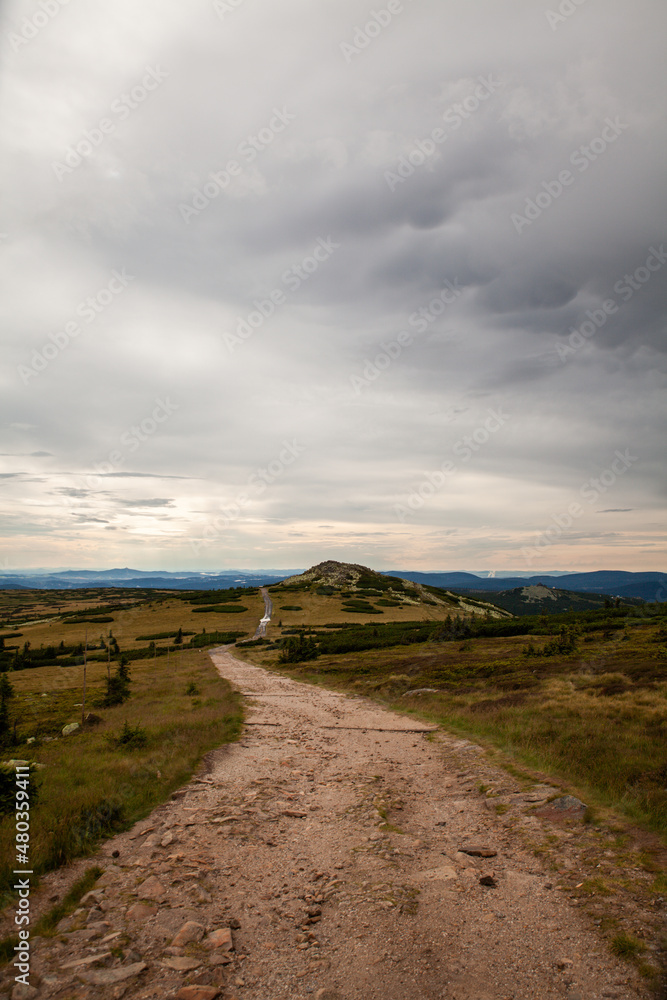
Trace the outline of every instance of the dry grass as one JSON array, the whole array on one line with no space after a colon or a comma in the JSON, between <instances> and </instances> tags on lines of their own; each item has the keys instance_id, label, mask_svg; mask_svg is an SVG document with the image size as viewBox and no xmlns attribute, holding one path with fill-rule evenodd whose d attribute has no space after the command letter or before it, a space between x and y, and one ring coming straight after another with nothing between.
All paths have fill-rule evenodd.
<instances>
[{"instance_id":1,"label":"dry grass","mask_svg":"<svg viewBox=\"0 0 667 1000\"><path fill-rule=\"evenodd\" d=\"M147 645L146 641L137 641L137 636L182 628L188 631L201 632L204 628L208 631L244 631L253 636L259 620L264 612L264 603L260 594L248 596L244 595L241 602L248 610L239 614L193 613L193 605L177 598L167 597L148 601L139 606L112 612L113 622L94 624L65 624L59 620L20 627L21 637L16 640L7 640L8 644L30 642L33 649L43 646L57 645L62 639L67 644L84 643L87 634L89 643L99 643L100 636L107 637L110 629L124 652ZM160 640L157 645L172 645L174 640ZM74 603L67 611L77 610L81 605ZM91 607L91 600L84 602L86 607ZM105 597L96 606L107 601ZM107 603L116 603L110 599Z\"/></svg>"}]
</instances>

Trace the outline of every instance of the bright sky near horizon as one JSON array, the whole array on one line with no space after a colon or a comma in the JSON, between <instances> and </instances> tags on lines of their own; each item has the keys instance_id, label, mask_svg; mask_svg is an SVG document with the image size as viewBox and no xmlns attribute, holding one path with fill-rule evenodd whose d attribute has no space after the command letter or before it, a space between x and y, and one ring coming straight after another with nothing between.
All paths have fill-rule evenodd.
<instances>
[{"instance_id":1,"label":"bright sky near horizon","mask_svg":"<svg viewBox=\"0 0 667 1000\"><path fill-rule=\"evenodd\" d=\"M0 435L0 570L55 566L187 569L310 565L328 557L385 569L664 570L665 299L667 270L665 175L665 5L658 1L493 0L319 0L191 0L114 0L7 0L0 14L0 181L4 195L0 221Z\"/></svg>"}]
</instances>

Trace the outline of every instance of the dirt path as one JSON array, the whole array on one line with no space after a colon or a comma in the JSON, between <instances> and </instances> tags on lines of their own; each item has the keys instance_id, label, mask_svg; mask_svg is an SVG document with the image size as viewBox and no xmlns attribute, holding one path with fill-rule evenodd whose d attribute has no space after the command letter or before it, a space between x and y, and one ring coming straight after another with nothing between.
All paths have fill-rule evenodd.
<instances>
[{"instance_id":1,"label":"dirt path","mask_svg":"<svg viewBox=\"0 0 667 1000\"><path fill-rule=\"evenodd\" d=\"M108 841L101 853L106 874L80 911L63 922L61 938L38 942L33 967L42 977L37 995L65 998L173 997L209 1000L217 997L259 1000L572 1000L649 996L633 967L615 960L588 918L556 891L557 876L545 870L480 794L477 784L491 773L478 747L393 714L367 702L307 686L236 660L226 648L211 653L219 672L248 696L247 727L242 741L212 756L209 776L194 780L134 830ZM517 807L529 810L552 789L522 790L509 776L494 771ZM466 854L460 848L485 852L488 858ZM53 873L51 891L63 876Z\"/></svg>"}]
</instances>

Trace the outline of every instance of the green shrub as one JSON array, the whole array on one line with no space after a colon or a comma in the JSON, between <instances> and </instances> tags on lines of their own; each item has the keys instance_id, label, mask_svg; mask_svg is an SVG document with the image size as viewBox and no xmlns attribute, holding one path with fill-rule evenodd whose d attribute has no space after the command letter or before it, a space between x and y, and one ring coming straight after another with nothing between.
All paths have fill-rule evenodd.
<instances>
[{"instance_id":1,"label":"green shrub","mask_svg":"<svg viewBox=\"0 0 667 1000\"><path fill-rule=\"evenodd\" d=\"M291 637L283 641L279 658L279 662L284 663L295 663L315 659L318 654L317 643L314 637L302 635Z\"/></svg>"},{"instance_id":2,"label":"green shrub","mask_svg":"<svg viewBox=\"0 0 667 1000\"><path fill-rule=\"evenodd\" d=\"M179 634L182 636L189 636L197 634L193 631L187 631L179 629L180 630L138 636L135 641L150 641L173 638L178 638Z\"/></svg>"},{"instance_id":3,"label":"green shrub","mask_svg":"<svg viewBox=\"0 0 667 1000\"><path fill-rule=\"evenodd\" d=\"M113 622L114 618L111 616L97 616L93 617L77 617L64 619L62 623L67 625L72 624L103 623Z\"/></svg>"},{"instance_id":4,"label":"green shrub","mask_svg":"<svg viewBox=\"0 0 667 1000\"><path fill-rule=\"evenodd\" d=\"M126 719L119 735L110 734L107 738L109 744L117 748L136 749L144 747L148 741L148 734L145 728L139 725L131 727Z\"/></svg>"},{"instance_id":5,"label":"green shrub","mask_svg":"<svg viewBox=\"0 0 667 1000\"><path fill-rule=\"evenodd\" d=\"M208 606L192 608L192 613L213 613L234 614L238 614L249 611L247 607L240 605L222 605Z\"/></svg>"}]
</instances>

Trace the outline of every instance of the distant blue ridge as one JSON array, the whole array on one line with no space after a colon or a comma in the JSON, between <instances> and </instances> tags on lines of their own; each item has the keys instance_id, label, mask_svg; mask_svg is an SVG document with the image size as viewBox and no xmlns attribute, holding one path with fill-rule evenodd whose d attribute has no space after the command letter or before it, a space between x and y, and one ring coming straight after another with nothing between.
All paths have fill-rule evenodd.
<instances>
[{"instance_id":1,"label":"distant blue ridge","mask_svg":"<svg viewBox=\"0 0 667 1000\"><path fill-rule=\"evenodd\" d=\"M125 567L106 570L11 571L0 576L0 589L79 589L85 587L113 587L191 590L226 589L230 587L253 587L273 584L304 571L300 569L281 570L277 569L257 570L237 569L223 570L218 573L183 571L142 571ZM391 570L383 573L420 583L457 591L498 592L540 583L549 587L621 597L636 597L650 602L667 600L667 574L655 572L601 571L574 573L541 574L529 576L482 576L467 572L421 572L405 570Z\"/></svg>"}]
</instances>

